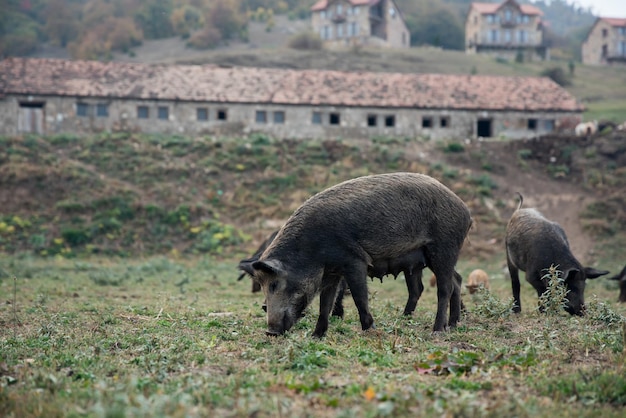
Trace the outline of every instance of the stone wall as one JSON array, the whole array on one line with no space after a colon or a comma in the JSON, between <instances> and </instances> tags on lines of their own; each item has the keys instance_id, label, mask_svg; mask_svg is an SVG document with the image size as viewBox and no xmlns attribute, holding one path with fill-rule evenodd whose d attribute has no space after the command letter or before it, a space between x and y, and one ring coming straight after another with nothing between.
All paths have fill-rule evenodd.
<instances>
[{"instance_id":1,"label":"stone wall","mask_svg":"<svg viewBox=\"0 0 626 418\"><path fill-rule=\"evenodd\" d=\"M8 96L0 101L0 134L16 135L30 129L19 121L34 106L38 106L43 119L43 134L72 133L79 134L104 131L121 131L192 135L236 135L261 132L280 138L370 138L378 136L387 136L431 139L435 140L460 139L478 136L478 120L482 121L482 129L489 128L488 135L483 132L482 136L521 138L551 131L561 118L580 117L580 113L550 112L467 111L463 110L388 108L347 108L327 106L288 106L256 104L235 104L109 99L81 99L62 97L23 96ZM147 119L138 118L138 106L147 108ZM98 116L98 105L106 105L108 116ZM159 119L159 108L167 108L167 116L162 109ZM203 118L206 112L207 120L198 120Z\"/></svg>"}]
</instances>

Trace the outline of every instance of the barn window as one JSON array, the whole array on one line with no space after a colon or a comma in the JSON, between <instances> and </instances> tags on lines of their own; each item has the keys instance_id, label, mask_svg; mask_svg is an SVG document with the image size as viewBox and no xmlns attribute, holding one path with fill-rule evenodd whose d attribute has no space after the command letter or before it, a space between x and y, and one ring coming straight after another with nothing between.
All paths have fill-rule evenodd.
<instances>
[{"instance_id":1,"label":"barn window","mask_svg":"<svg viewBox=\"0 0 626 418\"><path fill-rule=\"evenodd\" d=\"M388 127L394 127L395 125L395 116L393 115L389 115L385 117L385 126Z\"/></svg>"},{"instance_id":2,"label":"barn window","mask_svg":"<svg viewBox=\"0 0 626 418\"><path fill-rule=\"evenodd\" d=\"M373 114L371 114L367 116L367 126L372 127L378 126L377 125L377 116Z\"/></svg>"},{"instance_id":3,"label":"barn window","mask_svg":"<svg viewBox=\"0 0 626 418\"><path fill-rule=\"evenodd\" d=\"M208 121L208 109L206 108L197 108L197 120L200 121Z\"/></svg>"},{"instance_id":4,"label":"barn window","mask_svg":"<svg viewBox=\"0 0 626 418\"><path fill-rule=\"evenodd\" d=\"M443 128L447 128L449 125L449 117L447 116L442 116L440 119L440 127Z\"/></svg>"},{"instance_id":5,"label":"barn window","mask_svg":"<svg viewBox=\"0 0 626 418\"><path fill-rule=\"evenodd\" d=\"M321 125L322 123L322 116L321 112L315 112L315 110L312 114L312 124Z\"/></svg>"},{"instance_id":6,"label":"barn window","mask_svg":"<svg viewBox=\"0 0 626 418\"><path fill-rule=\"evenodd\" d=\"M426 117L422 117L422 128L432 128L432 118L427 116Z\"/></svg>"},{"instance_id":7,"label":"barn window","mask_svg":"<svg viewBox=\"0 0 626 418\"><path fill-rule=\"evenodd\" d=\"M137 106L137 117L140 119L148 119L149 117L149 110L148 106Z\"/></svg>"},{"instance_id":8,"label":"barn window","mask_svg":"<svg viewBox=\"0 0 626 418\"><path fill-rule=\"evenodd\" d=\"M338 113L330 113L329 116L329 124L332 125L340 125L340 114Z\"/></svg>"},{"instance_id":9,"label":"barn window","mask_svg":"<svg viewBox=\"0 0 626 418\"><path fill-rule=\"evenodd\" d=\"M160 106L159 108L158 106L158 119L166 120L169 119L169 108L164 106Z\"/></svg>"},{"instance_id":10,"label":"barn window","mask_svg":"<svg viewBox=\"0 0 626 418\"><path fill-rule=\"evenodd\" d=\"M529 118L527 122L527 129L530 130L536 130L537 128L537 119L531 118Z\"/></svg>"},{"instance_id":11,"label":"barn window","mask_svg":"<svg viewBox=\"0 0 626 418\"><path fill-rule=\"evenodd\" d=\"M267 123L267 112L263 110L257 110L256 113L255 119L256 123L263 124Z\"/></svg>"},{"instance_id":12,"label":"barn window","mask_svg":"<svg viewBox=\"0 0 626 418\"><path fill-rule=\"evenodd\" d=\"M284 124L285 120L285 112L283 111L275 111L273 114L273 120L275 124Z\"/></svg>"},{"instance_id":13,"label":"barn window","mask_svg":"<svg viewBox=\"0 0 626 418\"><path fill-rule=\"evenodd\" d=\"M99 117L108 117L109 115L108 108L108 104L101 103L96 105L96 115Z\"/></svg>"},{"instance_id":14,"label":"barn window","mask_svg":"<svg viewBox=\"0 0 626 418\"><path fill-rule=\"evenodd\" d=\"M85 103L78 102L76 105L76 112L77 116L82 116L84 117L89 116L89 104Z\"/></svg>"},{"instance_id":15,"label":"barn window","mask_svg":"<svg viewBox=\"0 0 626 418\"><path fill-rule=\"evenodd\" d=\"M219 109L217 112L217 119L222 121L226 121L227 119L227 110L225 109Z\"/></svg>"}]
</instances>

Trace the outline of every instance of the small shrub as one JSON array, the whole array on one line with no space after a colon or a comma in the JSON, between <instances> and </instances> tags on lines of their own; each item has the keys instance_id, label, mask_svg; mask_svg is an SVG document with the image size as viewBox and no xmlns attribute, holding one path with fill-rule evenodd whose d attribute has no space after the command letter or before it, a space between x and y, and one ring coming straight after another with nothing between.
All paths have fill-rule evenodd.
<instances>
[{"instance_id":1,"label":"small shrub","mask_svg":"<svg viewBox=\"0 0 626 418\"><path fill-rule=\"evenodd\" d=\"M558 84L563 87L569 86L572 84L569 78L564 70L560 67L551 67L541 72L541 76L547 77L551 79Z\"/></svg>"},{"instance_id":2,"label":"small shrub","mask_svg":"<svg viewBox=\"0 0 626 418\"><path fill-rule=\"evenodd\" d=\"M293 49L302 50L321 50L323 47L323 43L321 39L317 34L309 32L306 32L295 35L288 41L288 46Z\"/></svg>"},{"instance_id":3,"label":"small shrub","mask_svg":"<svg viewBox=\"0 0 626 418\"><path fill-rule=\"evenodd\" d=\"M547 270L545 275L541 278L548 281L548 285L546 290L539 298L539 310L549 315L559 315L567 304L567 298L566 298L568 291L564 284L564 280L562 277L562 272L557 269L557 266L551 265Z\"/></svg>"},{"instance_id":4,"label":"small shrub","mask_svg":"<svg viewBox=\"0 0 626 418\"><path fill-rule=\"evenodd\" d=\"M530 159L532 156L532 150L530 149L519 149L517 153L519 159L526 160Z\"/></svg>"},{"instance_id":5,"label":"small shrub","mask_svg":"<svg viewBox=\"0 0 626 418\"><path fill-rule=\"evenodd\" d=\"M444 152L449 153L457 153L464 152L465 148L463 144L456 142L451 142L447 144L446 144L444 148Z\"/></svg>"},{"instance_id":6,"label":"small shrub","mask_svg":"<svg viewBox=\"0 0 626 418\"><path fill-rule=\"evenodd\" d=\"M476 304L472 310L472 312L483 318L506 319L513 313L513 299L509 298L508 302L503 302L483 287L479 287L478 291L472 296Z\"/></svg>"},{"instance_id":7,"label":"small shrub","mask_svg":"<svg viewBox=\"0 0 626 418\"><path fill-rule=\"evenodd\" d=\"M68 228L61 231L61 235L64 241L65 242L72 247L80 246L91 242L91 236L89 232L85 230L72 228Z\"/></svg>"}]
</instances>

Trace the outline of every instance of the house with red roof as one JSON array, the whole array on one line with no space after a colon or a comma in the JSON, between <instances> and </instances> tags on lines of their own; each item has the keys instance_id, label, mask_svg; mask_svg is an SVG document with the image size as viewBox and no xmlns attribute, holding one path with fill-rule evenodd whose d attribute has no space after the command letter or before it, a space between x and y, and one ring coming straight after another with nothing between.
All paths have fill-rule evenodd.
<instances>
[{"instance_id":1,"label":"house with red roof","mask_svg":"<svg viewBox=\"0 0 626 418\"><path fill-rule=\"evenodd\" d=\"M472 53L487 54L512 59L521 57L524 61L549 59L549 49L544 40L543 32L544 28L543 13L539 8L528 4L521 4L514 0L506 0L501 3L471 3L466 19L465 30L466 53Z\"/></svg>"},{"instance_id":2,"label":"house with red roof","mask_svg":"<svg viewBox=\"0 0 626 418\"><path fill-rule=\"evenodd\" d=\"M405 23L401 12L393 0L318 0L311 8L311 20L313 31L318 34L327 46L370 46L396 48L410 48L410 33Z\"/></svg>"},{"instance_id":3,"label":"house with red roof","mask_svg":"<svg viewBox=\"0 0 626 418\"><path fill-rule=\"evenodd\" d=\"M626 18L619 18L599 17L595 22L582 45L582 60L584 64L595 65L626 64Z\"/></svg>"},{"instance_id":4,"label":"house with red roof","mask_svg":"<svg viewBox=\"0 0 626 418\"><path fill-rule=\"evenodd\" d=\"M189 135L235 136L259 132L278 138L343 138L366 139L380 136L432 140L484 137L522 138L550 132L564 121L580 120L584 108L572 95L549 78L537 77L356 72L240 67L220 67L213 65L176 65L24 58L8 58L0 62L0 134L15 135L30 133L49 135L64 133L82 134L96 132L136 132Z\"/></svg>"}]
</instances>

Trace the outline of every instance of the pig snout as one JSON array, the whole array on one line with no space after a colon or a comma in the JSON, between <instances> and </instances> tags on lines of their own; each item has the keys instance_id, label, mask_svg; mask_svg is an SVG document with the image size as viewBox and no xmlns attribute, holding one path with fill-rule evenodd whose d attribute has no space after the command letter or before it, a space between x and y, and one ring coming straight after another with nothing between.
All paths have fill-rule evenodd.
<instances>
[{"instance_id":1,"label":"pig snout","mask_svg":"<svg viewBox=\"0 0 626 418\"><path fill-rule=\"evenodd\" d=\"M568 305L565 307L566 313L567 311L570 315L583 316L585 315L585 307L584 305L574 306Z\"/></svg>"},{"instance_id":2,"label":"pig snout","mask_svg":"<svg viewBox=\"0 0 626 418\"><path fill-rule=\"evenodd\" d=\"M288 309L284 309L277 312L272 315L268 315L268 330L266 331L266 335L271 336L276 336L283 335L287 331L294 325L295 321L290 313Z\"/></svg>"}]
</instances>

